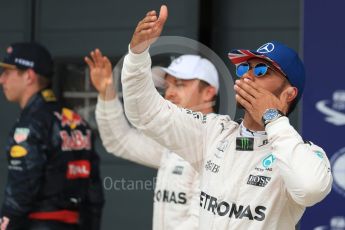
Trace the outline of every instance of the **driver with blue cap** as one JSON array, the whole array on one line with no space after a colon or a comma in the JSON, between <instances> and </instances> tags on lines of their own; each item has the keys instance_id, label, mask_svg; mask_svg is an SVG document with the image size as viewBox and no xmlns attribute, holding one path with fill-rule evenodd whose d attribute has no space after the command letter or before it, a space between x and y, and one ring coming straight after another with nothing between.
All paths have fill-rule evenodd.
<instances>
[{"instance_id":1,"label":"driver with blue cap","mask_svg":"<svg viewBox=\"0 0 345 230\"><path fill-rule=\"evenodd\" d=\"M162 145L173 150L192 165L201 174L199 229L206 230L215 229L294 229L307 207L312 206L321 201L329 194L332 186L332 178L329 161L323 149L310 142L304 142L302 138L290 123L287 116L302 95L305 77L303 64L295 51L281 43L273 41L265 44L256 50L234 50L229 53L229 58L236 66L236 73L239 78L235 83L236 101L245 111L243 121L239 124L231 120L229 116L212 113L205 115L180 108L160 96L153 84L151 75L149 47L161 33L167 18L167 6L162 6L159 15L154 11L149 12L138 25L134 33L123 65L122 76L123 95L126 114L132 124Z\"/></svg>"}]
</instances>

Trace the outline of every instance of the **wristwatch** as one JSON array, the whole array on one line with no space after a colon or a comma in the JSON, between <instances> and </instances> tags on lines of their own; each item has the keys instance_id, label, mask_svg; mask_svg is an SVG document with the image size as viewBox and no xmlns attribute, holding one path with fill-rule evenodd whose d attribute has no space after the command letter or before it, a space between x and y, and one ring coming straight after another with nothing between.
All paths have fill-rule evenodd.
<instances>
[{"instance_id":1,"label":"wristwatch","mask_svg":"<svg viewBox=\"0 0 345 230\"><path fill-rule=\"evenodd\" d=\"M270 108L271 109L267 109L264 113L262 117L262 121L265 127L268 123L269 123L274 121L279 118L283 116L285 116L285 114L284 114L280 111L278 109Z\"/></svg>"}]
</instances>

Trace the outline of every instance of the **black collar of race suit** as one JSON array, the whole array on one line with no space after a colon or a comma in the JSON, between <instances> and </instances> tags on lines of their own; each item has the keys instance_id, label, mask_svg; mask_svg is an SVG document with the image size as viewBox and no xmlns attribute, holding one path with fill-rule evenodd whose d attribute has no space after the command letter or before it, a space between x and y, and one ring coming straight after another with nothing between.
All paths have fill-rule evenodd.
<instances>
[{"instance_id":1,"label":"black collar of race suit","mask_svg":"<svg viewBox=\"0 0 345 230\"><path fill-rule=\"evenodd\" d=\"M42 101L43 103L43 100L40 95L40 92L38 92L34 94L29 100L23 109L22 113L26 113L28 111L33 107L36 107L36 105L41 103Z\"/></svg>"}]
</instances>

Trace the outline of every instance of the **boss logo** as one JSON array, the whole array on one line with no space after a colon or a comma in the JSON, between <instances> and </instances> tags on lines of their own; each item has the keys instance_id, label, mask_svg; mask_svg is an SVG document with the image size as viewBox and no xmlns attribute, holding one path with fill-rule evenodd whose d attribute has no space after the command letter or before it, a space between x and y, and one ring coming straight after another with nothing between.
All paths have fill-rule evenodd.
<instances>
[{"instance_id":1,"label":"boss logo","mask_svg":"<svg viewBox=\"0 0 345 230\"><path fill-rule=\"evenodd\" d=\"M265 187L267 184L271 179L270 177L262 176L250 175L248 179L247 184L261 187Z\"/></svg>"}]
</instances>

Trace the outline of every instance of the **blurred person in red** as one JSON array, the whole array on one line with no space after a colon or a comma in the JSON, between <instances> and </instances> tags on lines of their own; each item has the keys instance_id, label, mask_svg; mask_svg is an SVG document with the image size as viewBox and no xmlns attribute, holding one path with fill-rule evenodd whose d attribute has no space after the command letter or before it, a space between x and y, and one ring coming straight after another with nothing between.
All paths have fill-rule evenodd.
<instances>
[{"instance_id":1,"label":"blurred person in red","mask_svg":"<svg viewBox=\"0 0 345 230\"><path fill-rule=\"evenodd\" d=\"M6 150L8 162L8 175L4 199L1 211L1 230L65 229L88 229L93 230L100 229L101 214L103 205L103 193L99 171L99 157L94 148L92 131L85 121L75 112L62 106L55 96L50 87L53 73L53 63L49 50L37 43L23 43L15 43L8 47L4 58L0 65L2 69L0 81L5 96L8 101L19 104L21 112L9 135L9 140Z\"/></svg>"}]
</instances>

